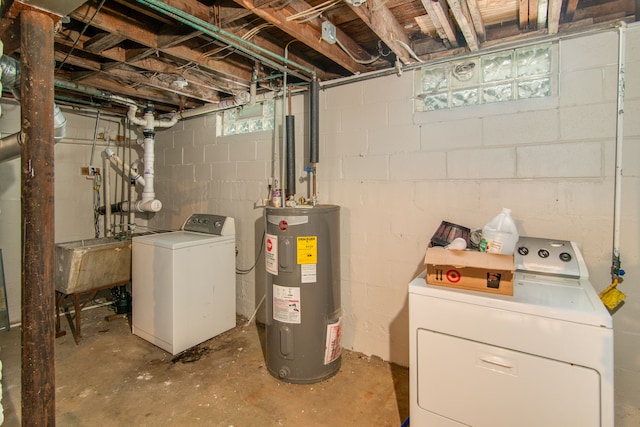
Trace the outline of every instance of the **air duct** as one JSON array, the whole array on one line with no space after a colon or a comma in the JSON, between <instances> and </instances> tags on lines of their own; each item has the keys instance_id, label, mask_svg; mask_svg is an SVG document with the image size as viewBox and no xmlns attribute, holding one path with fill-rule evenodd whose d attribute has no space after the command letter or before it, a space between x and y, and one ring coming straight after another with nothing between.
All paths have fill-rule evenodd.
<instances>
[{"instance_id":1,"label":"air duct","mask_svg":"<svg viewBox=\"0 0 640 427\"><path fill-rule=\"evenodd\" d=\"M8 56L1 56L0 60L1 82L2 86L10 89L16 99L20 101L20 65L18 61ZM21 133L19 132L0 139L0 162L11 160L19 157L21 152L20 146L21 144ZM54 142L57 143L66 136L66 119L61 110L55 103L53 112L54 116Z\"/></svg>"}]
</instances>

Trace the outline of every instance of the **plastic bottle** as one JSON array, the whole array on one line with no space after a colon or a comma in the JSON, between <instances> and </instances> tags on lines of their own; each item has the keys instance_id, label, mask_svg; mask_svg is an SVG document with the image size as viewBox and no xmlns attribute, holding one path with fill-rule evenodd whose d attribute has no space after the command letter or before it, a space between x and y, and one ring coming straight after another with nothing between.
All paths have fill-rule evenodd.
<instances>
[{"instance_id":1,"label":"plastic bottle","mask_svg":"<svg viewBox=\"0 0 640 427\"><path fill-rule=\"evenodd\" d=\"M480 250L487 253L504 254L513 254L518 240L519 236L516 226L511 216L511 210L507 208L503 208L501 213L496 216L488 223L483 227L482 234L482 238L480 244Z\"/></svg>"}]
</instances>

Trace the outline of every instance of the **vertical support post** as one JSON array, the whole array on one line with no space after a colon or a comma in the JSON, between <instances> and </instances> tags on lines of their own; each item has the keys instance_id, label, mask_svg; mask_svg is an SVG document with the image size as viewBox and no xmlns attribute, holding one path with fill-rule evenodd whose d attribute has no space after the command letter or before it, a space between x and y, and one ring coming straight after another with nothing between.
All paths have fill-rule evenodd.
<instances>
[{"instance_id":1,"label":"vertical support post","mask_svg":"<svg viewBox=\"0 0 640 427\"><path fill-rule=\"evenodd\" d=\"M54 176L54 22L52 17L36 10L26 9L20 13L21 35L21 128L23 137L21 151L22 215L22 424L26 426L55 426L55 315Z\"/></svg>"}]
</instances>

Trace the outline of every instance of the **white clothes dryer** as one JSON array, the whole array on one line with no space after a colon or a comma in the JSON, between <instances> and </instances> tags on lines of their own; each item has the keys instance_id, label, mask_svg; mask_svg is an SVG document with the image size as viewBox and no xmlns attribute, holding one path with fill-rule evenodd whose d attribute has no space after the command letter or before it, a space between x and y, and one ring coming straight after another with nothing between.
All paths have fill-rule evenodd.
<instances>
[{"instance_id":1,"label":"white clothes dryer","mask_svg":"<svg viewBox=\"0 0 640 427\"><path fill-rule=\"evenodd\" d=\"M611 317L589 281L587 269L580 251L574 242L528 237L520 237L515 255L514 296L507 296L435 286L426 283L424 273L409 284L410 335L410 426L447 427L471 426L478 427L614 427L613 325Z\"/></svg>"}]
</instances>

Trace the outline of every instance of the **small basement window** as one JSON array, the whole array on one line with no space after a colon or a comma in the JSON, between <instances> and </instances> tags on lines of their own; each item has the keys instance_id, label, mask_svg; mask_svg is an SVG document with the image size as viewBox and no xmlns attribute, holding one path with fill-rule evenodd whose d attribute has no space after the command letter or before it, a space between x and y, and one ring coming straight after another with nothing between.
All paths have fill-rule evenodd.
<instances>
[{"instance_id":1,"label":"small basement window","mask_svg":"<svg viewBox=\"0 0 640 427\"><path fill-rule=\"evenodd\" d=\"M274 100L270 100L249 106L247 105L226 110L218 114L218 136L225 136L250 133L274 129L275 117Z\"/></svg>"},{"instance_id":2,"label":"small basement window","mask_svg":"<svg viewBox=\"0 0 640 427\"><path fill-rule=\"evenodd\" d=\"M415 111L433 111L465 106L486 104L551 96L554 92L552 79L554 45L550 43L508 50L422 68L416 72L415 93Z\"/></svg>"}]
</instances>

